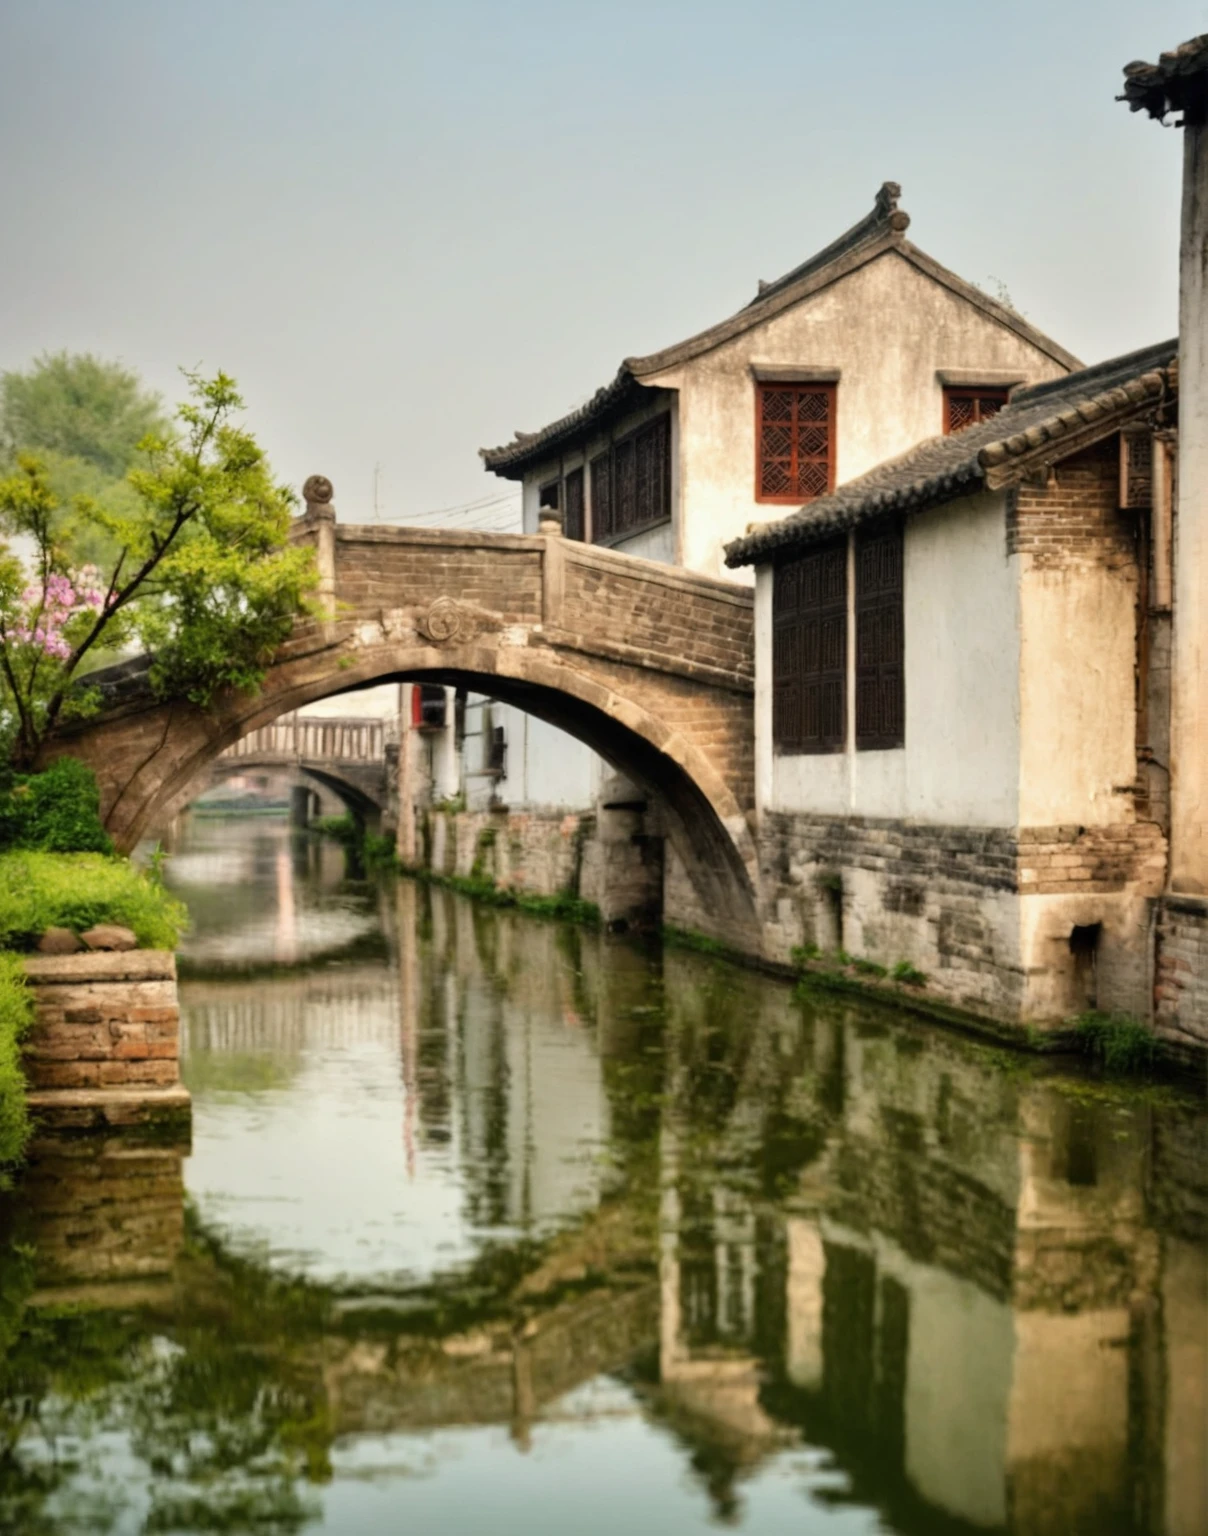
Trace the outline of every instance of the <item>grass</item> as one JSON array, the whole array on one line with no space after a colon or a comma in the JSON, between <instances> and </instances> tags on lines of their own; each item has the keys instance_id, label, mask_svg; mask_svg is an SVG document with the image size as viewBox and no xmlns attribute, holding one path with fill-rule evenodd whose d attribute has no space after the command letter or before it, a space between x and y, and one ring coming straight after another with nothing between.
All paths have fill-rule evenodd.
<instances>
[{"instance_id":1,"label":"grass","mask_svg":"<svg viewBox=\"0 0 1208 1536\"><path fill-rule=\"evenodd\" d=\"M662 936L665 944L675 948L685 949L700 953L718 956L728 956L734 952L723 943L696 930L676 927L672 925L663 925Z\"/></svg>"},{"instance_id":2,"label":"grass","mask_svg":"<svg viewBox=\"0 0 1208 1536\"><path fill-rule=\"evenodd\" d=\"M1124 1015L1089 1011L1074 1020L1074 1035L1081 1049L1095 1060L1108 1072L1125 1075L1146 1075L1154 1068L1159 1054L1159 1042L1146 1024L1135 1018Z\"/></svg>"},{"instance_id":3,"label":"grass","mask_svg":"<svg viewBox=\"0 0 1208 1536\"><path fill-rule=\"evenodd\" d=\"M29 1135L26 1085L20 1058L21 1043L33 1020L33 1001L26 984L23 965L19 955L0 952L0 1187L7 1182L6 1170L20 1160Z\"/></svg>"},{"instance_id":4,"label":"grass","mask_svg":"<svg viewBox=\"0 0 1208 1536\"><path fill-rule=\"evenodd\" d=\"M597 905L569 894L541 895L514 888L499 887L490 879L437 874L423 867L407 867L396 862L396 867L401 874L439 888L451 890L492 906L516 909L531 915L596 927L601 924L601 915Z\"/></svg>"},{"instance_id":5,"label":"grass","mask_svg":"<svg viewBox=\"0 0 1208 1536\"><path fill-rule=\"evenodd\" d=\"M22 850L0 855L0 949L32 949L45 929L56 925L80 934L98 923L118 924L132 929L141 948L174 949L188 921L185 907L129 861L93 853L59 854Z\"/></svg>"}]
</instances>

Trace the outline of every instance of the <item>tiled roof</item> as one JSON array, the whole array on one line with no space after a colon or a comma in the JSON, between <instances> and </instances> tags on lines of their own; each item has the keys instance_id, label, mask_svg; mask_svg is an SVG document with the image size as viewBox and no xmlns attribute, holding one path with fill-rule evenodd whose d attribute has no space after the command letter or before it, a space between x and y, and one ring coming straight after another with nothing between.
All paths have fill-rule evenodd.
<instances>
[{"instance_id":1,"label":"tiled roof","mask_svg":"<svg viewBox=\"0 0 1208 1536\"><path fill-rule=\"evenodd\" d=\"M684 341L654 353L625 359L614 379L574 411L533 433L517 433L512 443L478 450L487 469L509 478L520 478L527 468L580 440L588 429L601 428L639 398L645 382L734 338L891 250L1035 346L1066 368L1078 368L1079 360L1011 310L970 285L905 239L910 216L898 207L900 185L886 181L877 194L872 211L831 244L774 282L761 284L755 298L730 317Z\"/></svg>"},{"instance_id":2,"label":"tiled roof","mask_svg":"<svg viewBox=\"0 0 1208 1536\"><path fill-rule=\"evenodd\" d=\"M1081 446L1088 436L1160 399L1172 389L1177 342L1169 341L1018 392L997 416L957 434L929 439L810 503L788 517L760 528L726 546L726 564L732 567L763 562L779 552L817 540L883 514L912 512L1004 483L1027 470L1039 452L1054 445Z\"/></svg>"},{"instance_id":3,"label":"tiled roof","mask_svg":"<svg viewBox=\"0 0 1208 1536\"><path fill-rule=\"evenodd\" d=\"M1162 54L1156 65L1138 61L1124 67L1124 92L1118 99L1128 102L1131 111L1145 111L1160 121L1170 112L1191 110L1202 115L1208 102L1205 97L1208 84L1208 34L1203 34L1184 43L1171 52Z\"/></svg>"}]
</instances>

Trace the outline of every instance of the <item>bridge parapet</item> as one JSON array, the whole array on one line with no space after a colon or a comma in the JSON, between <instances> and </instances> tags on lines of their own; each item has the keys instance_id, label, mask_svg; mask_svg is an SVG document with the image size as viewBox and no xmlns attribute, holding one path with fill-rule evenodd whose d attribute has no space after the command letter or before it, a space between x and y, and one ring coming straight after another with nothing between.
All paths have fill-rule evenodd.
<instances>
[{"instance_id":1,"label":"bridge parapet","mask_svg":"<svg viewBox=\"0 0 1208 1536\"><path fill-rule=\"evenodd\" d=\"M379 764L384 761L388 722L378 717L309 717L291 713L252 730L223 750L221 757L225 760L251 759L289 763L317 762Z\"/></svg>"},{"instance_id":2,"label":"bridge parapet","mask_svg":"<svg viewBox=\"0 0 1208 1536\"><path fill-rule=\"evenodd\" d=\"M729 941L757 947L755 897L759 877L750 820L754 812L754 596L748 588L547 533L522 535L338 524L328 504L308 504L291 537L316 549L323 614L301 622L277 652L259 694L222 696L207 710L155 701L137 664L127 664L111 681L96 677L112 702L102 715L62 733L53 748L84 758L97 772L106 824L119 846L129 847L225 748L315 700L397 679L441 683L492 695L564 728L657 796L668 834L699 896L700 926L716 927ZM304 762L333 761L325 750Z\"/></svg>"}]
</instances>

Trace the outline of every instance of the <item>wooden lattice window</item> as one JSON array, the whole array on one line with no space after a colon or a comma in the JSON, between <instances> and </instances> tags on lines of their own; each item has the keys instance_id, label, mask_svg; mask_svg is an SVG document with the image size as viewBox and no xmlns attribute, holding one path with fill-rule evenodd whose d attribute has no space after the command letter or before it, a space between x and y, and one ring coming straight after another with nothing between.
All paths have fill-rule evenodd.
<instances>
[{"instance_id":1,"label":"wooden lattice window","mask_svg":"<svg viewBox=\"0 0 1208 1536\"><path fill-rule=\"evenodd\" d=\"M989 419L1000 411L1008 403L1008 392L1007 388L977 387L945 387L944 392L944 434L950 435Z\"/></svg>"},{"instance_id":2,"label":"wooden lattice window","mask_svg":"<svg viewBox=\"0 0 1208 1536\"><path fill-rule=\"evenodd\" d=\"M856 625L856 745L858 749L884 749L902 747L905 735L903 534L900 522L874 524L857 537L855 565L856 575L855 611Z\"/></svg>"},{"instance_id":3,"label":"wooden lattice window","mask_svg":"<svg viewBox=\"0 0 1208 1536\"><path fill-rule=\"evenodd\" d=\"M806 753L840 752L844 747L846 732L847 611L847 539L826 542L804 556L776 565L773 586L773 742L777 751Z\"/></svg>"},{"instance_id":4,"label":"wooden lattice window","mask_svg":"<svg viewBox=\"0 0 1208 1536\"><path fill-rule=\"evenodd\" d=\"M835 386L782 383L758 383L757 388L757 441L756 496L757 501L799 504L829 492L834 484Z\"/></svg>"},{"instance_id":5,"label":"wooden lattice window","mask_svg":"<svg viewBox=\"0 0 1208 1536\"><path fill-rule=\"evenodd\" d=\"M670 415L665 413L623 437L591 462L592 534L593 542L611 542L666 520L671 516L670 476Z\"/></svg>"},{"instance_id":6,"label":"wooden lattice window","mask_svg":"<svg viewBox=\"0 0 1208 1536\"><path fill-rule=\"evenodd\" d=\"M1153 441L1150 429L1146 429L1122 432L1120 436L1120 507L1127 509L1143 509L1151 507L1153 500Z\"/></svg>"},{"instance_id":7,"label":"wooden lattice window","mask_svg":"<svg viewBox=\"0 0 1208 1536\"><path fill-rule=\"evenodd\" d=\"M563 528L564 536L581 541L585 538L585 485L584 470L580 467L566 474L564 485L564 495Z\"/></svg>"}]
</instances>

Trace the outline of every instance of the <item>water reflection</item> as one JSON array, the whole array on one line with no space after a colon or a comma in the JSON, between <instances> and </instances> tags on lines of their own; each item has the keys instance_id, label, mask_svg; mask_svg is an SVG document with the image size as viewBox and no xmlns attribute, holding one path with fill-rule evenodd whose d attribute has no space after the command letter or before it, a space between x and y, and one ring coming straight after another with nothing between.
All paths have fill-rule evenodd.
<instances>
[{"instance_id":1,"label":"water reflection","mask_svg":"<svg viewBox=\"0 0 1208 1536\"><path fill-rule=\"evenodd\" d=\"M703 1531L719 1519L751 1531L1195 1535L1208 1528L1205 1385L1208 1365L1208 1116L1175 1093L1121 1093L839 1001L799 1002L786 987L687 953L658 954L416 889L355 890L290 854L293 908L318 940L326 910L373 924L383 959L333 944L328 964L251 977L243 900L210 900L195 941L206 971L185 982L194 1148L43 1142L8 1214L10 1254L0 1276L0 1526L34 1531L466 1529ZM255 855L261 898L280 912L278 847ZM259 926L260 945L276 954L277 929Z\"/></svg>"}]
</instances>

